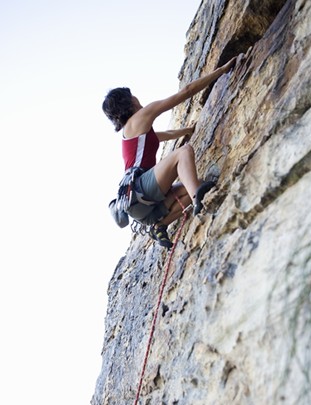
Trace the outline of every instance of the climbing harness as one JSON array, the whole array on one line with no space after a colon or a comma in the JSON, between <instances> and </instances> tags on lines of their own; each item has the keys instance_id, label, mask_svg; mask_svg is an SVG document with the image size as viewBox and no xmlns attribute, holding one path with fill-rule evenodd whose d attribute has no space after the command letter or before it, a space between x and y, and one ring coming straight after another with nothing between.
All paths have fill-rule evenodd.
<instances>
[{"instance_id":1,"label":"climbing harness","mask_svg":"<svg viewBox=\"0 0 311 405\"><path fill-rule=\"evenodd\" d=\"M118 195L117 200L118 208L126 212L131 205L133 196L134 186L136 178L146 171L140 167L135 167L135 166L130 168L125 171L124 175L119 184Z\"/></svg>"},{"instance_id":2,"label":"climbing harness","mask_svg":"<svg viewBox=\"0 0 311 405\"><path fill-rule=\"evenodd\" d=\"M183 218L177 234L172 247L169 254L169 259L167 263L167 266L165 270L162 283L160 289L157 303L155 311L153 317L151 328L146 351L144 359L140 378L137 392L135 400L133 405L137 405L139 400L141 390L149 353L151 348L151 344L154 333L159 310L164 290L168 276L173 255L178 241L187 218L187 210L182 203L179 198L175 195L176 200L178 201L183 210Z\"/></svg>"},{"instance_id":3,"label":"climbing harness","mask_svg":"<svg viewBox=\"0 0 311 405\"><path fill-rule=\"evenodd\" d=\"M134 193L136 198L136 201L145 205L154 205L158 203L152 200L146 199L143 193L135 186L135 182L138 177L143 174L146 170L140 167L135 167L135 166L126 170L120 182L118 187L117 198L113 199L109 204L109 209L111 214L117 225L121 228L126 227L129 223L129 219L128 210L135 202Z\"/></svg>"}]
</instances>

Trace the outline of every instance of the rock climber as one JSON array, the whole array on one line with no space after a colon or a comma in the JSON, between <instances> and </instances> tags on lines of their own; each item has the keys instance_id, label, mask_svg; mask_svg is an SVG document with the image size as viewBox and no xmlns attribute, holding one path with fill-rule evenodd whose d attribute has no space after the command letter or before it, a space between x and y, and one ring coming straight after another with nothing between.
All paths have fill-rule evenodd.
<instances>
[{"instance_id":1,"label":"rock climber","mask_svg":"<svg viewBox=\"0 0 311 405\"><path fill-rule=\"evenodd\" d=\"M186 207L193 203L193 215L199 214L203 206L202 201L205 194L215 185L215 181L204 181L198 178L193 147L188 143L171 152L166 156L156 163L156 155L160 142L177 139L186 135L189 139L195 130L195 126L161 132L155 132L153 128L154 120L162 114L188 99L207 87L222 75L228 72L235 65L237 57L234 57L228 62L211 73L205 75L191 82L176 93L166 98L152 102L143 107L138 98L134 96L129 88L121 87L110 90L104 99L102 107L104 112L114 126L116 132L122 131L122 153L126 170L132 167L141 167L143 172L135 181L135 195L132 204L127 212L130 217L143 224L150 225L149 235L162 246L170 249L173 245L167 233L168 225L182 216L183 212L182 206ZM181 205L176 198L180 199Z\"/></svg>"}]
</instances>

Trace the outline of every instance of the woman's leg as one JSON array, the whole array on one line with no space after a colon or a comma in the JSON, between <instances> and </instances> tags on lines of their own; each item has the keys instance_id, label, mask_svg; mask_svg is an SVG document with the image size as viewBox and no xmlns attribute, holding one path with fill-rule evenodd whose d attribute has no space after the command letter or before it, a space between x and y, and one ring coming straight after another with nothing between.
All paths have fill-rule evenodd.
<instances>
[{"instance_id":1,"label":"woman's leg","mask_svg":"<svg viewBox=\"0 0 311 405\"><path fill-rule=\"evenodd\" d=\"M188 144L172 152L158 163L154 168L154 174L162 193L166 195L164 202L169 212L163 219L153 225L150 230L151 235L154 239L158 240L161 245L170 249L173 245L167 234L167 226L182 216L184 207L186 208L192 201L194 208L194 215L200 212L203 206L201 201L205 193L215 184L211 182L203 182L198 179L195 163L195 158L193 148ZM181 183L172 185L178 176ZM175 198L178 197L181 203Z\"/></svg>"},{"instance_id":2,"label":"woman's leg","mask_svg":"<svg viewBox=\"0 0 311 405\"><path fill-rule=\"evenodd\" d=\"M152 226L150 230L150 234L152 238L157 240L161 245L169 249L174 245L170 240L167 233L167 226L174 221L179 218L183 215L183 210L191 203L191 199L188 194L184 186L180 183L176 183L167 194L166 198L164 201L165 204L170 211L164 218ZM178 200L175 198L178 197Z\"/></svg>"},{"instance_id":3,"label":"woman's leg","mask_svg":"<svg viewBox=\"0 0 311 405\"><path fill-rule=\"evenodd\" d=\"M169 214L156 224L156 226L165 225L167 226L177 219L183 215L183 209L190 205L192 201L185 188L181 183L177 183L172 186L171 191L168 193L164 202L167 207L170 211ZM176 195L180 201L180 202L176 199Z\"/></svg>"},{"instance_id":4,"label":"woman's leg","mask_svg":"<svg viewBox=\"0 0 311 405\"><path fill-rule=\"evenodd\" d=\"M158 163L154 168L154 174L162 192L166 195L171 188L173 183L178 177L185 188L189 196L193 199L197 190L201 183L197 176L194 152L192 146L187 144L172 152Z\"/></svg>"}]
</instances>

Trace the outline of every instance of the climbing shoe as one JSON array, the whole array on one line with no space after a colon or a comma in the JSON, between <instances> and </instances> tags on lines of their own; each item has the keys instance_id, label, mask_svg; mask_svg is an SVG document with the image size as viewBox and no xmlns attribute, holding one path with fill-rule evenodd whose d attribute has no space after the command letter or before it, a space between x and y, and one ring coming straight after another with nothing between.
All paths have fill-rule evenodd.
<instances>
[{"instance_id":1,"label":"climbing shoe","mask_svg":"<svg viewBox=\"0 0 311 405\"><path fill-rule=\"evenodd\" d=\"M202 210L203 206L202 200L203 200L205 194L213 188L216 184L214 181L205 181L200 185L196 191L195 197L193 210L193 214L194 216L198 214Z\"/></svg>"},{"instance_id":2,"label":"climbing shoe","mask_svg":"<svg viewBox=\"0 0 311 405\"><path fill-rule=\"evenodd\" d=\"M161 225L157 227L153 226L151 226L149 233L151 237L155 240L159 242L160 245L169 249L173 246L173 244L170 240L167 233L167 226L165 225Z\"/></svg>"}]
</instances>

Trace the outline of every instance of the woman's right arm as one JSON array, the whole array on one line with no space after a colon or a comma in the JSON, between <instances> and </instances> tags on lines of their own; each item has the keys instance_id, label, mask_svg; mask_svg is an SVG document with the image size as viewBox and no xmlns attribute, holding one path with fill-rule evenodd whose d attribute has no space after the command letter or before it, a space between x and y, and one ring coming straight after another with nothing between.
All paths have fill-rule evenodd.
<instances>
[{"instance_id":1,"label":"woman's right arm","mask_svg":"<svg viewBox=\"0 0 311 405\"><path fill-rule=\"evenodd\" d=\"M156 101L149 104L143 108L145 114L149 116L152 120L152 121L164 112L169 110L176 106L182 102L193 96L210 85L214 81L219 78L223 74L228 72L231 68L235 64L237 57L234 57L228 62L224 65L218 68L212 72L197 79L188 84L182 89L177 93L165 99Z\"/></svg>"},{"instance_id":2,"label":"woman's right arm","mask_svg":"<svg viewBox=\"0 0 311 405\"><path fill-rule=\"evenodd\" d=\"M128 121L126 125L128 137L134 136L138 136L135 134L140 134L148 132L152 126L155 119L160 115L176 106L187 99L193 96L210 85L215 80L223 74L228 72L233 65L235 64L237 57L234 57L227 63L214 71L195 80L188 84L176 94L161 100L155 101L138 110Z\"/></svg>"}]
</instances>

